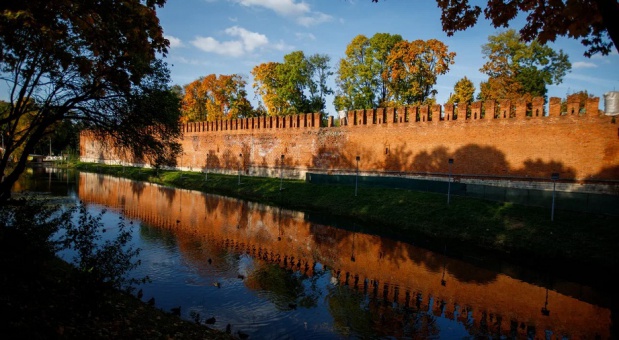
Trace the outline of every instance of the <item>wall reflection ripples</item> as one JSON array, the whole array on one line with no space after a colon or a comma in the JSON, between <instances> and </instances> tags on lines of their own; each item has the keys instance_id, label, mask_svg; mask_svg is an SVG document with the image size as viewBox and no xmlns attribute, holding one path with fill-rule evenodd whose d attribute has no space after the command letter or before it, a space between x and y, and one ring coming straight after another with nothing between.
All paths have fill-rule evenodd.
<instances>
[{"instance_id":1,"label":"wall reflection ripples","mask_svg":"<svg viewBox=\"0 0 619 340\"><path fill-rule=\"evenodd\" d=\"M546 284L524 280L513 273L492 271L467 262L387 238L348 231L314 221L304 213L204 193L165 187L95 174L80 173L78 195L81 200L109 207L126 217L140 222L135 240L142 251L142 265L136 274L148 274L154 281L144 286L144 298L155 297L157 306L163 309L182 306L182 317L197 320L224 331L229 324L233 333L240 331L256 338L337 338L349 336L367 338L461 338L465 337L540 338L611 338L611 309L606 297L585 286L568 282L554 282Z\"/></svg>"}]
</instances>

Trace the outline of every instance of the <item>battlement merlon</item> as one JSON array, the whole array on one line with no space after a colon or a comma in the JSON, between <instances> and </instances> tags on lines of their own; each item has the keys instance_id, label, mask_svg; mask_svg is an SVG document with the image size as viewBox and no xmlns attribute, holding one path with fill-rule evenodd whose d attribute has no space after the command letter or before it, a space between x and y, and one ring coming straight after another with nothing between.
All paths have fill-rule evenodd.
<instances>
[{"instance_id":1,"label":"battlement merlon","mask_svg":"<svg viewBox=\"0 0 619 340\"><path fill-rule=\"evenodd\" d=\"M353 110L346 112L345 119L339 118L340 122L339 126L357 127L377 125L394 126L404 124L429 123L433 125L443 121L463 122L467 121L501 119L512 119L516 120L530 118L567 116L584 116L588 118L599 117L599 97L595 97L583 99L579 94L574 94L567 97L563 111L561 98L549 97L547 110L543 97L525 98L514 100L490 100L479 102L437 105L404 106L398 107ZM229 119L201 122L193 122L182 124L181 128L184 133L212 132L221 131L245 130L282 129L317 129L321 127L322 113L304 113L299 114L280 116L266 116ZM326 127L335 127L334 119L330 119Z\"/></svg>"}]
</instances>

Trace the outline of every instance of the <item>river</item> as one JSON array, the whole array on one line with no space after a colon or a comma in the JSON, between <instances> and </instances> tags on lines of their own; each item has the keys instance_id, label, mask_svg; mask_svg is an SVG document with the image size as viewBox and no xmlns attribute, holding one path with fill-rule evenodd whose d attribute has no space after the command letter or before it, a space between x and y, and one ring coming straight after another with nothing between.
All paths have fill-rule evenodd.
<instances>
[{"instance_id":1,"label":"river","mask_svg":"<svg viewBox=\"0 0 619 340\"><path fill-rule=\"evenodd\" d=\"M611 296L607 292L582 283L564 280L532 269L505 263L486 265L483 258L451 257L447 248L442 252L434 252L415 245L384 237L356 232L355 224L318 216L196 191L177 189L98 174L75 172L51 168L33 168L14 190L43 192L66 198L67 202L81 200L94 215L105 209L104 221L111 231L121 216L133 227L133 245L141 249L139 268L130 274L136 277L149 276L152 282L139 286L143 291L143 301L154 298L156 306L164 310L181 307L181 318L196 320L216 329L248 334L250 339L329 339L352 338L375 339L454 339L477 338L558 339L612 339L617 334Z\"/></svg>"}]
</instances>

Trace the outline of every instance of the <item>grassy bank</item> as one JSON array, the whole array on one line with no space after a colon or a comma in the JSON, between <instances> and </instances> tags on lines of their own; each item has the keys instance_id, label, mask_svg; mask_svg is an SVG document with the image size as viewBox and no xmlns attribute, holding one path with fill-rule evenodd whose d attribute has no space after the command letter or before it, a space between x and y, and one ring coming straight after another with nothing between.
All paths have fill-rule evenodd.
<instances>
[{"instance_id":1,"label":"grassy bank","mask_svg":"<svg viewBox=\"0 0 619 340\"><path fill-rule=\"evenodd\" d=\"M475 255L509 260L528 265L541 266L546 269L568 272L578 276L585 275L594 276L592 280L604 280L604 276L619 267L619 257L616 248L619 243L619 217L555 210L554 221L550 221L550 208L531 207L462 197L452 196L448 207L445 195L375 187L369 188L359 187L357 197L354 187L337 185L318 185L299 180L282 180L284 190L280 191L280 178L272 178L241 176L230 175L208 174L208 181L203 173L155 170L116 166L105 166L89 163L77 163L75 168L85 171L102 173L183 188L230 196L320 214L326 214L350 218L358 231L383 235L441 250L447 247L451 255L485 254Z\"/></svg>"}]
</instances>

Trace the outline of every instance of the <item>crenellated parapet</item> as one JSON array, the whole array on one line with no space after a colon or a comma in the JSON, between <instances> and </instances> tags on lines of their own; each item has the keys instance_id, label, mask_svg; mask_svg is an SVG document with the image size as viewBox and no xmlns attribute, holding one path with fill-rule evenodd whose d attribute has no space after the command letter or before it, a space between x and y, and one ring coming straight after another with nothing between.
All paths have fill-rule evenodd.
<instances>
[{"instance_id":1,"label":"crenellated parapet","mask_svg":"<svg viewBox=\"0 0 619 340\"><path fill-rule=\"evenodd\" d=\"M547 107L543 97L523 98L516 100L491 100L468 103L436 105L418 105L395 107L353 110L347 112L345 118L340 118L337 125L334 117L328 117L326 127L345 126L400 126L407 124L429 123L434 124L447 121L466 122L481 120L516 120L546 117L574 116L595 117L599 115L599 97L582 99L578 94L567 96L565 107L562 111L562 102L560 98L550 97ZM204 122L194 122L183 124L182 131L190 133L205 132L256 130L291 129L316 129L321 127L321 113L307 113L282 116L265 116L245 118L228 119Z\"/></svg>"},{"instance_id":2,"label":"crenellated parapet","mask_svg":"<svg viewBox=\"0 0 619 340\"><path fill-rule=\"evenodd\" d=\"M303 114L298 114L282 116L266 116L243 118L227 119L214 121L198 122L192 122L183 124L181 128L183 133L213 132L224 131L228 132L232 131L255 130L284 129L312 129L319 128L321 123L321 113L305 113Z\"/></svg>"},{"instance_id":3,"label":"crenellated parapet","mask_svg":"<svg viewBox=\"0 0 619 340\"><path fill-rule=\"evenodd\" d=\"M427 123L436 124L440 122L449 121L463 122L481 120L515 120L548 117L573 116L599 117L599 98L588 98L583 101L579 95L572 95L567 98L566 110L562 110L561 98L551 97L547 108L543 97L524 98L516 100L490 100L479 102L437 105L417 105L394 108L382 108L348 111L345 119L341 119L340 126L359 126L382 125L389 126L395 124L410 124Z\"/></svg>"}]
</instances>

